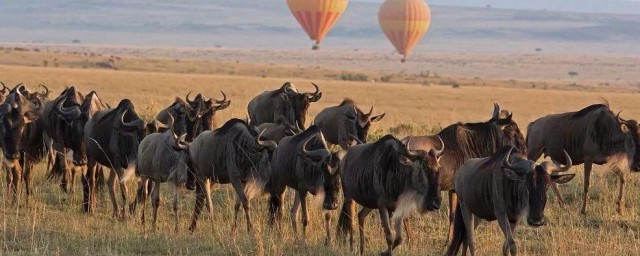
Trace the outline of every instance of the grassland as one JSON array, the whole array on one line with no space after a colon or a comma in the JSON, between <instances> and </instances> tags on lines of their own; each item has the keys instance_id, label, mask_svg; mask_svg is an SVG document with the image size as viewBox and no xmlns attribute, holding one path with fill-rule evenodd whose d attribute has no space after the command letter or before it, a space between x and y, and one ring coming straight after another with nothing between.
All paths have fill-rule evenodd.
<instances>
[{"instance_id":1,"label":"grassland","mask_svg":"<svg viewBox=\"0 0 640 256\"><path fill-rule=\"evenodd\" d=\"M530 121L547 114L578 109L606 98L614 110L624 110L622 117L637 118L640 114L637 106L638 94L628 93L591 92L496 87L462 86L458 88L435 83L431 86L401 83L380 83L345 81L308 72L294 73L295 67L275 66L273 71L258 75L245 71L230 74L221 72L182 72L181 67L168 65L166 60L128 60L131 66L122 65L116 70L74 64L42 67L41 55L34 58L1 55L4 64L0 66L0 80L8 84L23 82L31 86L46 82L55 94L68 85L75 85L85 92L96 90L102 99L115 106L121 98L129 98L136 104L138 111L151 118L161 109L170 104L175 96L184 96L188 91L201 92L208 96L220 97L218 90L224 90L232 101L231 106L217 117L220 123L232 117L245 118L246 103L259 92L278 87L285 81L292 81L302 90L311 90L310 81L320 84L324 97L310 107L309 116L314 117L322 108L339 103L345 97L351 97L363 107L374 105L377 112L387 112L386 117L375 127L374 136L390 132L399 135L432 133L440 127L457 121L473 122L486 120L491 114L493 102L498 102L504 108L514 112L514 117L523 131ZM319 205L310 209L311 229L305 242L301 241L290 229L288 214L283 221L281 230L270 230L266 224L266 199L253 200L254 233L248 234L244 228L244 220L236 236L231 236L232 204L235 195L227 185L214 192L215 215L212 224L205 213L195 234L186 230L193 208L194 196L184 192L180 210L181 231L174 233L167 185L163 185L163 197L158 230L153 232L141 225L137 216L126 221L112 220L107 193L101 195L99 212L91 217L80 212L81 193L70 195L61 193L56 183L44 178L44 164L36 168L36 193L30 205L11 206L2 198L2 254L31 255L123 255L142 254L201 255L351 255L348 247L336 242L328 248L323 245L324 235ZM637 174L628 174L625 215L617 216L614 203L617 192L617 179L601 168L596 168L592 181L591 204L587 215L578 214L582 191L582 167L575 167L578 178L561 188L569 205L562 210L552 196L547 208L548 225L542 228L518 227L516 238L522 255L636 255L640 253L639 179ZM446 206L438 211L411 218L415 237L396 249L399 255L441 255L444 251L444 240L447 229ZM499 255L503 238L495 223L483 223L477 233L477 246L479 255ZM366 227L368 238L366 255L378 253L386 247L377 215L373 214ZM185 64L172 60L185 68L198 69L217 65L205 61ZM72 57L47 53L29 53L33 54L50 54L51 58L72 61ZM255 68L269 69L256 63Z\"/></svg>"}]
</instances>

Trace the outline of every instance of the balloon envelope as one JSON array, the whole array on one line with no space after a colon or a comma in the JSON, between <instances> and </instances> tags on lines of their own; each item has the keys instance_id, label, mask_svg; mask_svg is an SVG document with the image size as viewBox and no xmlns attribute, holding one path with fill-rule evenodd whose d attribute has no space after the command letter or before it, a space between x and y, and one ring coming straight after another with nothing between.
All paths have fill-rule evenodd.
<instances>
[{"instance_id":1,"label":"balloon envelope","mask_svg":"<svg viewBox=\"0 0 640 256\"><path fill-rule=\"evenodd\" d=\"M316 42L313 49L317 49L319 44L328 32L334 25L346 8L349 0L286 0L290 10L300 25L308 35L310 39Z\"/></svg>"},{"instance_id":2,"label":"balloon envelope","mask_svg":"<svg viewBox=\"0 0 640 256\"><path fill-rule=\"evenodd\" d=\"M382 30L398 52L403 55L402 62L405 58L409 54L414 46L423 36L430 26L431 15L429 6L422 0L386 0L380 7L378 14L379 23Z\"/></svg>"}]
</instances>

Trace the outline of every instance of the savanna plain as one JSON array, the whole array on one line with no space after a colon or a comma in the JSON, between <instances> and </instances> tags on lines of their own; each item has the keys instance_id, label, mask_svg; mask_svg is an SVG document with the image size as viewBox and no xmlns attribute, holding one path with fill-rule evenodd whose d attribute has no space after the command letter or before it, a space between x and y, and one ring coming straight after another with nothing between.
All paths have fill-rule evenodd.
<instances>
[{"instance_id":1,"label":"savanna plain","mask_svg":"<svg viewBox=\"0 0 640 256\"><path fill-rule=\"evenodd\" d=\"M292 81L301 91L312 91L311 81L318 84L323 92L322 100L310 106L307 125L322 108L338 104L346 97L352 98L364 109L374 106L377 113L386 112L386 117L374 126L371 141L389 132L397 136L432 134L450 123L485 121L490 118L494 101L510 111L524 134L529 122L547 114L577 110L606 98L614 111L624 110L621 115L625 118L640 118L637 88L620 87L609 93L609 89L576 87L574 82L541 79L525 80L494 80L477 77L459 77L429 74L384 74L380 71L321 68L293 64L204 60L169 58L142 58L134 56L36 50L32 47L23 48L5 47L0 52L0 80L9 85L23 82L31 88L45 82L56 96L65 86L74 85L85 93L95 89L103 101L115 106L120 99L129 98L146 119L152 120L159 111L172 103L176 96L183 97L190 91L218 98L222 89L231 101L231 106L216 116L218 125L232 117L245 118L247 101L262 91L278 88L284 81ZM230 186L220 184L214 192L214 217L202 213L198 229L192 233L187 230L195 199L193 192L183 193L180 206L180 230L174 233L169 184L162 185L162 200L157 231L151 230L150 224L141 225L139 213L124 220L113 219L106 189L99 197L99 209L93 216L81 213L81 190L78 178L74 194L65 194L59 189L57 181L46 179L46 166L40 163L35 170L35 194L27 206L23 199L18 205L10 205L4 192L0 209L2 213L0 254L25 255L131 255L135 254L202 255L353 255L348 246L335 238L330 246L325 246L321 205L310 208L310 228L304 240L292 231L288 213L284 218L279 229L270 229L267 223L267 200L263 197L252 201L254 232L247 233L242 215L237 233L231 233L235 195ZM596 167L593 174L588 212L585 216L579 213L582 195L583 169L579 166L571 169L578 174L575 179L560 188L568 205L560 207L550 192L546 211L547 225L540 228L532 228L521 222L517 230L516 239L520 253L525 255L640 255L640 219L639 214L640 174L628 173L626 198L623 215L616 214L617 177L602 167ZM446 202L440 210L410 218L414 236L397 248L398 255L444 255L448 221ZM477 232L476 248L479 255L499 255L504 238L496 223L482 223ZM374 212L365 226L367 236L366 255L377 254L387 248L378 216ZM129 199L133 199L134 187L131 183ZM334 211L332 225L336 223L338 211ZM286 207L292 205L289 194Z\"/></svg>"}]
</instances>

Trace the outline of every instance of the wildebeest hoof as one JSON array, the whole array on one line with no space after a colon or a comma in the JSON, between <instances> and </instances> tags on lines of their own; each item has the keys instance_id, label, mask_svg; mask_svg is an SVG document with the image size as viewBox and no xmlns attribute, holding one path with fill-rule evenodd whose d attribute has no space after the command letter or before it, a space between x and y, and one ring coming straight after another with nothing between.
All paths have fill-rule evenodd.
<instances>
[{"instance_id":1,"label":"wildebeest hoof","mask_svg":"<svg viewBox=\"0 0 640 256\"><path fill-rule=\"evenodd\" d=\"M391 256L392 254L393 253L389 250L387 251L386 251L380 254L382 256Z\"/></svg>"}]
</instances>

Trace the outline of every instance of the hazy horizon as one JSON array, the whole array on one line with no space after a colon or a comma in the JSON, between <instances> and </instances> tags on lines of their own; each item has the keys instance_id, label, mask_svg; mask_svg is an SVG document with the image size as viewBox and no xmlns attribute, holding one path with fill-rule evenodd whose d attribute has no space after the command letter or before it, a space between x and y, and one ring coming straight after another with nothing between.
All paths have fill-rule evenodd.
<instances>
[{"instance_id":1,"label":"hazy horizon","mask_svg":"<svg viewBox=\"0 0 640 256\"><path fill-rule=\"evenodd\" d=\"M493 8L524 10L544 10L564 12L599 13L610 13L631 14L640 15L640 0L564 0L560 1L554 0L539 0L535 1L529 0L427 0L426 2L431 5L467 7L477 7L482 8L489 5ZM385 0L351 0L355 2L381 3Z\"/></svg>"}]
</instances>

